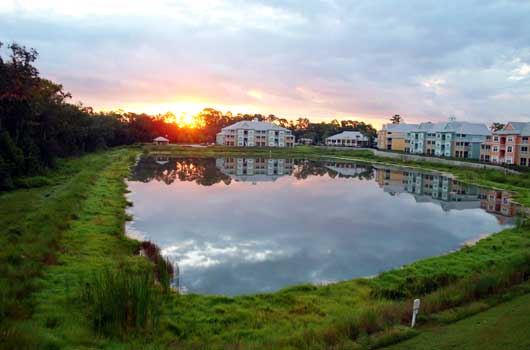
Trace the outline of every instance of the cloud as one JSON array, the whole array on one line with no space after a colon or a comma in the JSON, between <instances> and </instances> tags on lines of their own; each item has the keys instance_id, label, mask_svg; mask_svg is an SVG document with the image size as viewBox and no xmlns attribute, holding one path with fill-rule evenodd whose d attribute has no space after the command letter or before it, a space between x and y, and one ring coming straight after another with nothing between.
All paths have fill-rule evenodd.
<instances>
[{"instance_id":1,"label":"cloud","mask_svg":"<svg viewBox=\"0 0 530 350\"><path fill-rule=\"evenodd\" d=\"M41 55L38 65L44 75L59 80L79 99L95 107L130 104L165 104L183 102L191 97L218 106L252 106L254 110L292 118L303 116L332 119L338 116L369 119L379 123L395 113L403 115L407 121L442 120L453 114L462 119L485 122L528 119L528 99L530 56L530 3L518 1L486 1L470 0L453 3L420 0L397 3L393 1L244 1L114 1L109 4L101 0L88 2L56 0L48 1L27 0L2 2L0 6L1 40L18 42L37 48Z\"/></svg>"}]
</instances>

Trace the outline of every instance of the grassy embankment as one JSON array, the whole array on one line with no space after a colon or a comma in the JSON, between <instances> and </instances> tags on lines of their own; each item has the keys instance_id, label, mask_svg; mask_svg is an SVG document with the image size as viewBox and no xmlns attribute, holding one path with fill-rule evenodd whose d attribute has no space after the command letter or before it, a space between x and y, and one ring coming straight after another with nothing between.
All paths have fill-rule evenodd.
<instances>
[{"instance_id":1,"label":"grassy embankment","mask_svg":"<svg viewBox=\"0 0 530 350\"><path fill-rule=\"evenodd\" d=\"M152 266L146 259L134 255L140 243L126 238L123 234L124 223L127 218L124 210L127 203L123 195L125 188L123 179L127 174L128 166L139 152L123 149L85 156L78 159L61 161L57 169L40 178L37 188L18 190L0 195L0 273L0 349L53 349L85 344L98 345L108 342L93 335L110 330L118 334L129 327L148 331L158 317L152 313L161 293L157 288L152 288ZM29 179L23 183L38 183Z\"/></svg>"},{"instance_id":2,"label":"grassy embankment","mask_svg":"<svg viewBox=\"0 0 530 350\"><path fill-rule=\"evenodd\" d=\"M513 350L530 349L530 306L530 293L492 308L482 313L470 317L447 326L437 326L427 329L417 337L390 347L386 350L430 350L469 349L492 350Z\"/></svg>"},{"instance_id":3,"label":"grassy embankment","mask_svg":"<svg viewBox=\"0 0 530 350\"><path fill-rule=\"evenodd\" d=\"M360 279L319 287L308 285L294 286L275 293L231 298L193 295L161 297L160 288L149 294L145 287L150 279L132 279L129 271L150 271L149 262L133 254L140 244L123 237L123 225L126 220L123 177L135 151L115 150L64 162L60 168L49 176L50 183L44 187L11 192L0 196L1 227L6 228L0 251L3 270L1 282L4 292L0 299L0 312L3 318L0 335L8 341L0 345L7 348L120 348L127 344L144 348L212 348L273 349L368 348L386 344L416 334L401 325L410 321L410 298L423 295L422 322L448 322L485 309L509 296L528 292L527 281L529 265L527 255L530 245L530 229L524 224L481 241L477 245L449 255L420 261L404 269L388 272L372 280ZM520 191L523 201L530 181L525 175L505 176L496 172L459 169L423 163L412 165L453 172L464 180ZM343 156L370 161L390 162L385 159L377 159L365 152L338 151L326 152L305 147L288 152L289 156L313 158ZM243 155L240 150L210 149L184 149L176 147L168 151L183 156ZM283 150L258 150L251 155L287 155ZM131 303L141 299L145 308L131 310Z\"/></svg>"}]
</instances>

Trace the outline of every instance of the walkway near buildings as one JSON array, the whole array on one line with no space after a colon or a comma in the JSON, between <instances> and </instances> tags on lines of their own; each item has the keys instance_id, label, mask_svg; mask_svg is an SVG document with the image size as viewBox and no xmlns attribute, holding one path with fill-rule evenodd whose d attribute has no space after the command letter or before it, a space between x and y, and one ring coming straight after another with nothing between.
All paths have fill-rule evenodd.
<instances>
[{"instance_id":1,"label":"walkway near buildings","mask_svg":"<svg viewBox=\"0 0 530 350\"><path fill-rule=\"evenodd\" d=\"M397 159L405 161L412 161L419 162L424 161L429 162L449 165L461 167L465 167L477 169L490 169L502 171L506 173L518 174L519 172L515 170L496 165L476 162L453 160L455 159L448 159L412 154L407 154L383 151L374 149L371 149L375 156Z\"/></svg>"},{"instance_id":2,"label":"walkway near buildings","mask_svg":"<svg viewBox=\"0 0 530 350\"><path fill-rule=\"evenodd\" d=\"M428 162L468 168L477 169L489 169L501 171L505 173L518 174L521 172L496 165L469 161L462 161L451 159L447 159L414 154L410 154L393 152L383 151L371 148L334 147L325 147L321 146L321 148L340 150L350 149L353 150L360 150L371 151L376 156L386 158L398 159L403 161Z\"/></svg>"}]
</instances>

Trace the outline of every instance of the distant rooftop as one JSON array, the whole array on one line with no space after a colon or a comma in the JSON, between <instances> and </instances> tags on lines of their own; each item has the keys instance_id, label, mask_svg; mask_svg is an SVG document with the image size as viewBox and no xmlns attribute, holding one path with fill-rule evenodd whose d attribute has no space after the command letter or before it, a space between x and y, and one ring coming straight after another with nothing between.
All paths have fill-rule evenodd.
<instances>
[{"instance_id":1,"label":"distant rooftop","mask_svg":"<svg viewBox=\"0 0 530 350\"><path fill-rule=\"evenodd\" d=\"M508 122L504 128L503 130L494 133L497 134L518 134L522 136L530 136L530 122Z\"/></svg>"},{"instance_id":2,"label":"distant rooftop","mask_svg":"<svg viewBox=\"0 0 530 350\"><path fill-rule=\"evenodd\" d=\"M164 142L168 142L170 141L166 138L161 136L157 137L153 140L155 141Z\"/></svg>"},{"instance_id":3,"label":"distant rooftop","mask_svg":"<svg viewBox=\"0 0 530 350\"><path fill-rule=\"evenodd\" d=\"M222 131L231 130L243 129L252 130L260 130L265 131L269 130L282 131L286 131L290 132L290 130L279 126L275 124L267 122L257 121L259 120L255 119L251 121L240 121L226 127L222 128Z\"/></svg>"},{"instance_id":4,"label":"distant rooftop","mask_svg":"<svg viewBox=\"0 0 530 350\"><path fill-rule=\"evenodd\" d=\"M491 130L484 124L478 123L462 122L452 121L447 123L441 132L452 132L464 134L477 135L491 135Z\"/></svg>"},{"instance_id":5,"label":"distant rooftop","mask_svg":"<svg viewBox=\"0 0 530 350\"><path fill-rule=\"evenodd\" d=\"M489 135L492 133L489 129L485 124L477 123L464 122L452 121L447 122L440 122L436 123L428 122L422 123L416 126L414 129L410 130L412 132L451 132L463 134L476 135Z\"/></svg>"},{"instance_id":6,"label":"distant rooftop","mask_svg":"<svg viewBox=\"0 0 530 350\"><path fill-rule=\"evenodd\" d=\"M384 124L383 126L383 130L385 130L388 132L409 132L418 127L418 124Z\"/></svg>"},{"instance_id":7,"label":"distant rooftop","mask_svg":"<svg viewBox=\"0 0 530 350\"><path fill-rule=\"evenodd\" d=\"M433 133L438 131L442 131L445 126L446 126L447 122L440 122L436 123L428 122L423 122L425 123L421 123L414 129L410 131L413 132L426 132Z\"/></svg>"},{"instance_id":8,"label":"distant rooftop","mask_svg":"<svg viewBox=\"0 0 530 350\"><path fill-rule=\"evenodd\" d=\"M354 131L344 131L340 133L333 135L325 139L333 140L336 139L349 139L363 141L368 141L368 138L361 133L362 132Z\"/></svg>"}]
</instances>

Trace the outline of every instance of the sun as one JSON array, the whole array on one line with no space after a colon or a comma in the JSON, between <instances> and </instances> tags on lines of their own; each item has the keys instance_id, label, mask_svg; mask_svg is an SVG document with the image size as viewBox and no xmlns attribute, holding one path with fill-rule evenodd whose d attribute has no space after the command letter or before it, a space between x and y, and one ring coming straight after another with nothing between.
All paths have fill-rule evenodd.
<instances>
[{"instance_id":1,"label":"sun","mask_svg":"<svg viewBox=\"0 0 530 350\"><path fill-rule=\"evenodd\" d=\"M194 116L190 114L184 113L182 113L179 118L178 121L178 125L181 126L194 127L196 126L196 122Z\"/></svg>"},{"instance_id":2,"label":"sun","mask_svg":"<svg viewBox=\"0 0 530 350\"><path fill-rule=\"evenodd\" d=\"M197 119L194 115L186 113L187 112L182 112L176 119L178 126L183 127L194 128L198 127L198 124Z\"/></svg>"}]
</instances>

